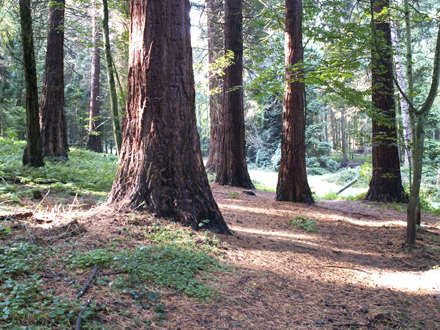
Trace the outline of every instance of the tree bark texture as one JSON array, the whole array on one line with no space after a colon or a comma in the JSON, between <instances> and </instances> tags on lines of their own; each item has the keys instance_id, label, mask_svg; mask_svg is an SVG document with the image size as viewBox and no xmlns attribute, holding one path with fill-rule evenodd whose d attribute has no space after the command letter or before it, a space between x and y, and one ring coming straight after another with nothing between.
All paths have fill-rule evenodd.
<instances>
[{"instance_id":1,"label":"tree bark texture","mask_svg":"<svg viewBox=\"0 0 440 330\"><path fill-rule=\"evenodd\" d=\"M276 200L281 201L287 201L313 204L314 203L307 179L305 159L305 129L304 96L305 86L303 80L303 69L299 68L294 68L295 64L301 64L303 60L302 31L302 0L286 0L285 37L285 57L286 71L283 114L283 129L281 145L281 157L276 196Z\"/></svg>"},{"instance_id":2,"label":"tree bark texture","mask_svg":"<svg viewBox=\"0 0 440 330\"><path fill-rule=\"evenodd\" d=\"M218 172L217 170L216 182L221 185L226 185L235 186L252 189L254 188L247 169L243 96L243 46L242 23L242 0L225 0L225 53L232 51L234 55L234 63L226 68L224 77L223 96L223 109L221 117L220 155Z\"/></svg>"},{"instance_id":3,"label":"tree bark texture","mask_svg":"<svg viewBox=\"0 0 440 330\"><path fill-rule=\"evenodd\" d=\"M109 87L110 101L111 114L113 131L115 141L116 149L118 157L120 156L120 152L122 143L122 136L119 119L118 103L117 99L116 88L114 73L114 69L110 46L109 31L109 24L108 26L109 17L107 0L102 0L103 6L103 19L104 49L107 71L107 78Z\"/></svg>"},{"instance_id":4,"label":"tree bark texture","mask_svg":"<svg viewBox=\"0 0 440 330\"><path fill-rule=\"evenodd\" d=\"M372 102L375 110L373 114L372 123L372 166L373 170L372 177L366 199L370 201L392 202L394 201L399 202L407 200L402 184L398 148L397 144L395 102L393 88L392 50L390 23L383 21L378 21L376 18L373 22L374 42L372 49ZM380 13L384 8L389 6L389 0L372 0L372 4L374 13Z\"/></svg>"},{"instance_id":5,"label":"tree bark texture","mask_svg":"<svg viewBox=\"0 0 440 330\"><path fill-rule=\"evenodd\" d=\"M222 77L210 69L209 74L209 88L210 94L209 98L210 124L210 146L206 169L213 172L217 172L219 164L220 134L220 121L223 102L223 96L221 92L223 81ZM206 0L207 19L208 23L207 31L208 35L208 60L210 67L222 55L223 47L223 29L221 25L221 19L223 7L223 0Z\"/></svg>"},{"instance_id":6,"label":"tree bark texture","mask_svg":"<svg viewBox=\"0 0 440 330\"><path fill-rule=\"evenodd\" d=\"M229 232L211 192L202 159L195 112L195 97L189 17L190 4L188 0L132 0L130 8L130 30L129 67L126 126L117 173L108 201L121 204L133 209L146 210L159 216L176 220L195 229L206 228L218 233L225 233Z\"/></svg>"},{"instance_id":7,"label":"tree bark texture","mask_svg":"<svg viewBox=\"0 0 440 330\"><path fill-rule=\"evenodd\" d=\"M91 69L91 90L89 112L89 133L87 143L87 149L95 152L102 153L102 149L100 121L99 117L100 115L100 47L101 39L99 19L97 17L96 9L94 0L92 23L92 37L93 39Z\"/></svg>"},{"instance_id":8,"label":"tree bark texture","mask_svg":"<svg viewBox=\"0 0 440 330\"><path fill-rule=\"evenodd\" d=\"M37 80L34 46L33 40L32 17L31 13L30 0L19 0L20 12L21 34L23 53L23 59L25 80L26 92L26 104L27 124L26 128L27 142L22 161L24 166L28 164L31 166L36 167L44 166L42 150L42 144L40 132Z\"/></svg>"},{"instance_id":9,"label":"tree bark texture","mask_svg":"<svg viewBox=\"0 0 440 330\"><path fill-rule=\"evenodd\" d=\"M40 110L41 116L41 131L43 147L43 156L60 157L67 159L68 144L67 139L67 127L64 112L64 18L65 0L55 0L50 3L49 16L49 28L47 40L47 47L44 82L42 89L41 106Z\"/></svg>"}]
</instances>

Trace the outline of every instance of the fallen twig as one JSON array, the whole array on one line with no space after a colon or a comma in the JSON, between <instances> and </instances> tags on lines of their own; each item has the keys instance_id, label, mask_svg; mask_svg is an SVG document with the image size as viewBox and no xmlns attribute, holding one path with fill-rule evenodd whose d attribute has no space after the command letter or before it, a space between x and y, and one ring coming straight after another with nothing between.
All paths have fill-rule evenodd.
<instances>
[{"instance_id":1,"label":"fallen twig","mask_svg":"<svg viewBox=\"0 0 440 330\"><path fill-rule=\"evenodd\" d=\"M97 263L94 267L93 271L91 276L87 282L77 296L76 299L78 299L84 295L95 276L97 271Z\"/></svg>"},{"instance_id":2,"label":"fallen twig","mask_svg":"<svg viewBox=\"0 0 440 330\"><path fill-rule=\"evenodd\" d=\"M420 231L431 234L436 236L440 236L440 234L435 232L433 232L423 228L419 228L418 231Z\"/></svg>"},{"instance_id":3,"label":"fallen twig","mask_svg":"<svg viewBox=\"0 0 440 330\"><path fill-rule=\"evenodd\" d=\"M16 219L20 219L32 217L33 216L33 212L27 212L23 213L17 213L5 215L0 216L0 220Z\"/></svg>"},{"instance_id":4,"label":"fallen twig","mask_svg":"<svg viewBox=\"0 0 440 330\"><path fill-rule=\"evenodd\" d=\"M36 211L41 204L43 202L50 192L50 188L42 199L34 209L34 212L36 212Z\"/></svg>"},{"instance_id":5,"label":"fallen twig","mask_svg":"<svg viewBox=\"0 0 440 330\"><path fill-rule=\"evenodd\" d=\"M85 310L87 308L91 301L91 299L89 299L86 303L83 308L79 313L76 321L75 330L80 330L81 328L81 322L82 318L81 317Z\"/></svg>"}]
</instances>

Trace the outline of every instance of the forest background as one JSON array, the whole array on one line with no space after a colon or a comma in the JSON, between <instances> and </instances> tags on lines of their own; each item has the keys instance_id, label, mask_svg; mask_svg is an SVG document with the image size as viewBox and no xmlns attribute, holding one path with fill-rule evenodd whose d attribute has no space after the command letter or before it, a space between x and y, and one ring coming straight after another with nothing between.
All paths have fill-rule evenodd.
<instances>
[{"instance_id":1,"label":"forest background","mask_svg":"<svg viewBox=\"0 0 440 330\"><path fill-rule=\"evenodd\" d=\"M321 175L335 172L343 167L361 165L355 169L347 169L334 179L344 185L359 176L365 179L356 185L367 184L371 170L371 121L369 117L371 93L371 15L368 3L349 1L321 1L319 5L305 1L304 6L304 63L306 71L306 162L309 175ZM277 171L279 165L282 122L282 104L284 68L284 9L281 1L249 1L244 4L244 90L247 154L249 166ZM90 137L100 135L104 152L116 152L111 118L109 92L106 82L106 68L102 60L100 66L100 114L89 122L89 113L92 52L92 15L101 8L93 9L89 1L67 1L65 24L65 111L69 146L85 148ZM17 5L14 1L2 1L0 28L0 134L3 138L25 140L25 87L22 67L19 17ZM412 30L414 81L414 103L421 104L429 91L435 42L438 9L433 1L420 1L412 9ZM205 4L200 1L194 2L191 14L193 51L196 86L196 108L198 129L204 158L208 156L210 136L209 95L220 90L209 91L208 85L207 26ZM109 1L111 47L118 80L117 96L120 110L125 107L128 52L129 1ZM426 133L422 197L436 200L440 195L437 183L437 171L440 158L439 98L437 98L424 126ZM48 11L49 1L32 1L38 83L40 93L44 72ZM404 16L401 2L393 2L388 13L392 22L395 68L397 74L405 71L405 49ZM397 130L404 184L409 185L409 167L406 155L401 97L396 91ZM220 76L230 61L219 49L216 63L210 69ZM89 126L94 122L99 122L97 130ZM216 28L222 31L221 20ZM222 42L219 34L217 42ZM123 109L119 115L123 119Z\"/></svg>"}]
</instances>

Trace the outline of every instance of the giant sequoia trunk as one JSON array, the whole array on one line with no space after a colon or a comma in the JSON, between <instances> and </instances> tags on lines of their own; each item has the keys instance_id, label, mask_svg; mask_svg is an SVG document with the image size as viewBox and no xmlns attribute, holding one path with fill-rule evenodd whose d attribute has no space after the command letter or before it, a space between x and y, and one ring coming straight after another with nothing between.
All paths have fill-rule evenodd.
<instances>
[{"instance_id":1,"label":"giant sequoia trunk","mask_svg":"<svg viewBox=\"0 0 440 330\"><path fill-rule=\"evenodd\" d=\"M312 194L308 184L307 177L305 159L305 125L304 102L304 94L305 88L303 80L303 69L294 66L301 63L303 59L302 32L302 0L286 0L285 37L285 58L286 70L283 115L283 129L281 145L281 156L276 196L276 200L306 203L313 204Z\"/></svg>"},{"instance_id":2,"label":"giant sequoia trunk","mask_svg":"<svg viewBox=\"0 0 440 330\"><path fill-rule=\"evenodd\" d=\"M245 188L254 188L247 169L243 98L243 47L242 24L242 0L225 0L225 52L233 51L234 57L234 63L226 68L224 77L223 96L223 109L221 117L221 129L220 142L219 165L215 182L221 185L239 186Z\"/></svg>"},{"instance_id":3,"label":"giant sequoia trunk","mask_svg":"<svg viewBox=\"0 0 440 330\"><path fill-rule=\"evenodd\" d=\"M26 103L27 125L26 127L27 143L23 156L23 166L28 164L34 167L39 167L44 165L42 151L42 146L40 133L39 118L37 79L35 59L33 38L32 19L30 4L30 0L19 0L20 11L21 31L24 71L26 90Z\"/></svg>"},{"instance_id":4,"label":"giant sequoia trunk","mask_svg":"<svg viewBox=\"0 0 440 330\"><path fill-rule=\"evenodd\" d=\"M400 202L407 198L402 185L399 156L397 144L395 102L393 90L391 36L390 23L374 19L373 24L375 42L372 49L372 101L375 112L372 118L372 161L373 173L366 199L372 201L392 202L393 201ZM384 8L389 6L389 0L372 0L372 4L374 13L380 13Z\"/></svg>"},{"instance_id":5,"label":"giant sequoia trunk","mask_svg":"<svg viewBox=\"0 0 440 330\"><path fill-rule=\"evenodd\" d=\"M49 18L49 30L47 40L47 46L45 76L42 90L41 105L41 131L43 147L43 156L60 157L67 159L67 155L68 147L66 122L64 112L64 14L65 0L55 0L50 3Z\"/></svg>"},{"instance_id":6,"label":"giant sequoia trunk","mask_svg":"<svg viewBox=\"0 0 440 330\"><path fill-rule=\"evenodd\" d=\"M132 0L131 7L128 90L126 126L117 173L108 201L139 210L145 209L159 216L174 219L195 229L206 228L218 233L227 233L228 229L212 195L204 169L197 130L195 110L195 94L193 74L189 16L190 4L188 0Z\"/></svg>"},{"instance_id":7,"label":"giant sequoia trunk","mask_svg":"<svg viewBox=\"0 0 440 330\"><path fill-rule=\"evenodd\" d=\"M210 69L209 74L209 86L210 94L209 98L210 114L210 146L206 169L216 173L219 165L220 131L220 122L222 106L222 95L221 90L223 81L219 75ZM221 55L223 48L223 40L221 22L221 13L223 6L222 0L205 0L206 5L208 26L207 30L208 34L208 59L210 68Z\"/></svg>"},{"instance_id":8,"label":"giant sequoia trunk","mask_svg":"<svg viewBox=\"0 0 440 330\"><path fill-rule=\"evenodd\" d=\"M100 122L99 116L100 114L100 100L99 96L100 90L100 48L101 48L100 44L101 40L99 20L97 18L96 9L94 8L92 20L92 36L93 40L91 68L91 90L89 112L89 134L87 142L87 149L93 151L101 153L102 149Z\"/></svg>"}]
</instances>

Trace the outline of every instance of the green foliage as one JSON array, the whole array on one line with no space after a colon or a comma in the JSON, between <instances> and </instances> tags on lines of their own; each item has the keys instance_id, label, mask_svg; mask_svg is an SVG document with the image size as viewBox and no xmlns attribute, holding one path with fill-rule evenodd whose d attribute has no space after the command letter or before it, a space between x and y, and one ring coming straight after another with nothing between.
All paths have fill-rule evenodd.
<instances>
[{"instance_id":1,"label":"green foliage","mask_svg":"<svg viewBox=\"0 0 440 330\"><path fill-rule=\"evenodd\" d=\"M8 178L18 178L28 183L40 183L44 184L47 181L57 181L48 185L49 188L58 191L64 191L76 193L80 193L86 190L103 193L109 191L112 185L117 166L117 159L115 155L101 154L88 151L82 149L72 148L69 154L69 161L60 161L56 159L46 159L46 166L39 168L34 168L21 165L21 159L25 143L22 141L16 141L0 138L0 176ZM3 188L4 191L12 188Z\"/></svg>"},{"instance_id":2,"label":"green foliage","mask_svg":"<svg viewBox=\"0 0 440 330\"><path fill-rule=\"evenodd\" d=\"M292 225L300 229L310 232L317 232L318 230L318 225L316 221L315 220L306 218L302 216L296 216L294 221L288 221L287 224Z\"/></svg>"},{"instance_id":3,"label":"green foliage","mask_svg":"<svg viewBox=\"0 0 440 330\"><path fill-rule=\"evenodd\" d=\"M328 182L332 182L336 184L344 186L346 185L358 177L358 181L351 187L368 187L369 182L371 178L371 165L365 163L364 165L353 168L348 167L340 169L339 171L331 175L327 175L324 179Z\"/></svg>"},{"instance_id":4,"label":"green foliage","mask_svg":"<svg viewBox=\"0 0 440 330\"><path fill-rule=\"evenodd\" d=\"M239 193L237 192L232 192L228 190L227 191L228 193L230 198L237 198L239 197Z\"/></svg>"}]
</instances>

